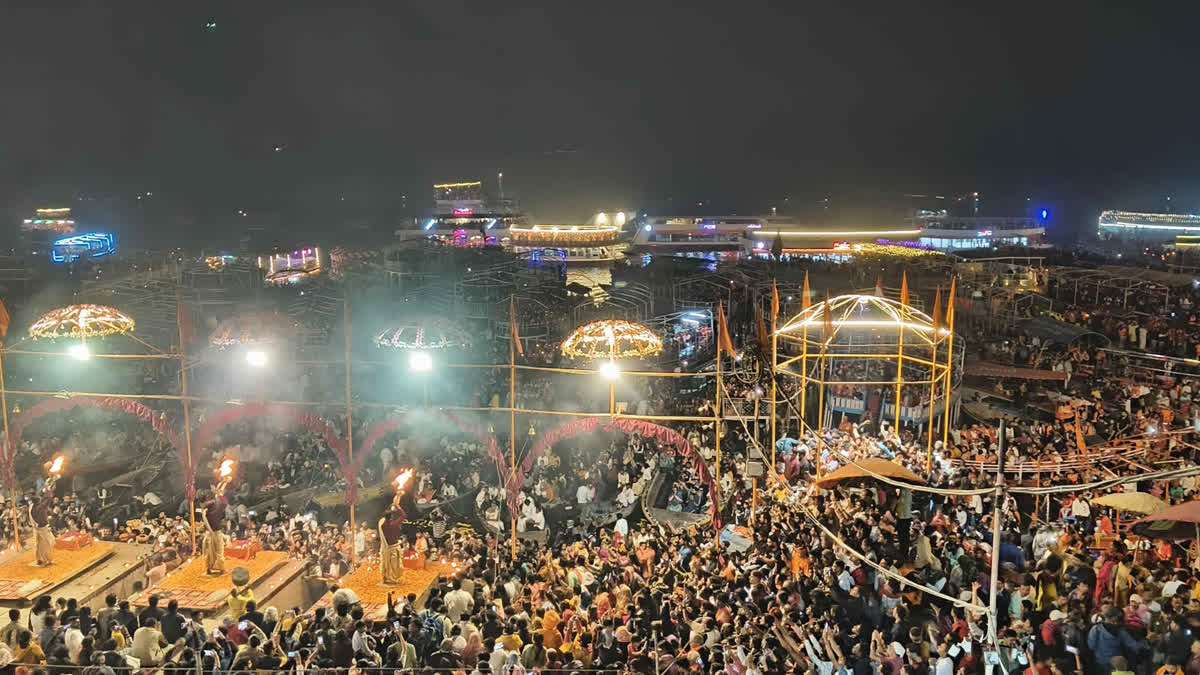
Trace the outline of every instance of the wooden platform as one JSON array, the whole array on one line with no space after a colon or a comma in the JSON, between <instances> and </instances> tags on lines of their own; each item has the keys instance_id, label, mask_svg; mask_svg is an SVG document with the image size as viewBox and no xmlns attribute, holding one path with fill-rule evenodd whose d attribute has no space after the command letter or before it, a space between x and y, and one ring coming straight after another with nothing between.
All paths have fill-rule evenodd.
<instances>
[{"instance_id":1,"label":"wooden platform","mask_svg":"<svg viewBox=\"0 0 1200 675\"><path fill-rule=\"evenodd\" d=\"M416 606L421 609L431 590L441 576L450 574L454 569L449 565L431 561L426 568L421 570L406 570L401 584L384 586L382 582L379 561L373 560L362 565L340 580L339 587L352 590L359 598L364 611L364 617L373 620L381 620L386 617L388 592L392 594L394 601L404 598L411 593L417 596ZM332 608L332 593L327 593L316 603L315 607Z\"/></svg>"},{"instance_id":2,"label":"wooden platform","mask_svg":"<svg viewBox=\"0 0 1200 675\"><path fill-rule=\"evenodd\" d=\"M32 601L35 597L66 583L113 555L116 546L109 542L94 542L79 550L55 550L53 564L47 567L37 567L32 564L37 557L32 547L24 551L10 553L0 558L0 603L24 603Z\"/></svg>"},{"instance_id":3,"label":"wooden platform","mask_svg":"<svg viewBox=\"0 0 1200 675\"><path fill-rule=\"evenodd\" d=\"M131 604L135 606L147 606L149 595L159 595L161 607L170 600L176 600L181 610L198 610L205 613L218 613L225 610L227 597L233 586L231 574L235 567L245 567L249 572L250 586L254 587L289 562L285 552L265 551L257 554L253 560L226 559L224 574L217 576L210 576L205 573L204 559L193 558L168 574L162 581L131 598Z\"/></svg>"}]
</instances>

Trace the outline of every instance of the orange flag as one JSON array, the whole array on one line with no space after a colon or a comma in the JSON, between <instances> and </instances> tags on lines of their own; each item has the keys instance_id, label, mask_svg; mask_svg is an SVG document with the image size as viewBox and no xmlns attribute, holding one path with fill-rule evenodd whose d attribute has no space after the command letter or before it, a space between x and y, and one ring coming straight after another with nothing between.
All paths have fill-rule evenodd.
<instances>
[{"instance_id":1,"label":"orange flag","mask_svg":"<svg viewBox=\"0 0 1200 675\"><path fill-rule=\"evenodd\" d=\"M811 305L810 295L809 278L807 270L806 271L802 291L802 310L807 310Z\"/></svg>"},{"instance_id":2,"label":"orange flag","mask_svg":"<svg viewBox=\"0 0 1200 675\"><path fill-rule=\"evenodd\" d=\"M875 288L875 297L884 297L884 293L882 284L882 280L881 276L877 276L877 282Z\"/></svg>"},{"instance_id":3,"label":"orange flag","mask_svg":"<svg viewBox=\"0 0 1200 675\"><path fill-rule=\"evenodd\" d=\"M780 305L777 284L775 278L772 281L771 310L772 322L779 316Z\"/></svg>"},{"instance_id":4,"label":"orange flag","mask_svg":"<svg viewBox=\"0 0 1200 675\"><path fill-rule=\"evenodd\" d=\"M768 329L761 311L757 307L755 311L756 321L756 327L758 340L763 354L769 354L771 345Z\"/></svg>"},{"instance_id":5,"label":"orange flag","mask_svg":"<svg viewBox=\"0 0 1200 675\"><path fill-rule=\"evenodd\" d=\"M1075 416L1075 421L1074 425L1075 429L1076 444L1078 449L1081 453L1086 453L1087 445L1083 434L1082 427L1083 422L1077 409Z\"/></svg>"},{"instance_id":6,"label":"orange flag","mask_svg":"<svg viewBox=\"0 0 1200 675\"><path fill-rule=\"evenodd\" d=\"M824 333L824 338L826 341L831 340L834 334L834 327L828 290L827 289L825 300L823 304L822 318Z\"/></svg>"},{"instance_id":7,"label":"orange flag","mask_svg":"<svg viewBox=\"0 0 1200 675\"><path fill-rule=\"evenodd\" d=\"M946 322L949 329L953 330L955 307L956 277L952 277L947 306L946 315Z\"/></svg>"},{"instance_id":8,"label":"orange flag","mask_svg":"<svg viewBox=\"0 0 1200 675\"><path fill-rule=\"evenodd\" d=\"M513 296L510 296L510 315L509 319L510 329L510 338L513 342L515 350L520 356L525 357L518 330L518 323L515 314L515 302Z\"/></svg>"},{"instance_id":9,"label":"orange flag","mask_svg":"<svg viewBox=\"0 0 1200 675\"><path fill-rule=\"evenodd\" d=\"M940 286L940 284L937 289L932 318L932 324L935 334L932 338L935 342L938 339L936 333L941 331L942 325L942 296Z\"/></svg>"},{"instance_id":10,"label":"orange flag","mask_svg":"<svg viewBox=\"0 0 1200 675\"><path fill-rule=\"evenodd\" d=\"M729 332L723 307L723 303L719 303L718 310L718 354L721 350L725 350L728 354L733 355L734 351Z\"/></svg>"},{"instance_id":11,"label":"orange flag","mask_svg":"<svg viewBox=\"0 0 1200 675\"><path fill-rule=\"evenodd\" d=\"M906 272L902 272L902 279L899 302L903 305L908 306L910 303L909 290L907 280Z\"/></svg>"},{"instance_id":12,"label":"orange flag","mask_svg":"<svg viewBox=\"0 0 1200 675\"><path fill-rule=\"evenodd\" d=\"M3 302L0 300L0 338L6 337L10 325L11 319L9 314Z\"/></svg>"}]
</instances>

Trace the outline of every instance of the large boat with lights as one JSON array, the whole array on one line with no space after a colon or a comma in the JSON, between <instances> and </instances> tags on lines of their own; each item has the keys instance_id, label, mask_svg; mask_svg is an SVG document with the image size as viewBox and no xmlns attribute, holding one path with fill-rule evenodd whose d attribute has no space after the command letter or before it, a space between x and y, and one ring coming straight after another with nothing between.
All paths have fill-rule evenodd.
<instances>
[{"instance_id":1,"label":"large boat with lights","mask_svg":"<svg viewBox=\"0 0 1200 675\"><path fill-rule=\"evenodd\" d=\"M443 183L433 185L434 210L428 217L416 218L396 229L395 234L399 240L434 240L447 245L480 247L489 245L500 246L511 228L525 226L525 216L521 214L514 199L506 198L501 187L496 195L486 190L482 181Z\"/></svg>"},{"instance_id":2,"label":"large boat with lights","mask_svg":"<svg viewBox=\"0 0 1200 675\"><path fill-rule=\"evenodd\" d=\"M1162 244L1170 242L1177 237L1191 235L1200 235L1200 215L1167 213L1148 213L1107 210L1100 214L1098 222L1098 234L1101 239L1109 239Z\"/></svg>"},{"instance_id":3,"label":"large boat with lights","mask_svg":"<svg viewBox=\"0 0 1200 675\"><path fill-rule=\"evenodd\" d=\"M569 262L598 262L619 260L622 256L628 244L621 240L621 226L615 223L595 222L587 224L557 225L540 224L513 226L509 227L505 247L517 255L537 255L549 251L562 251L555 257Z\"/></svg>"},{"instance_id":4,"label":"large boat with lights","mask_svg":"<svg viewBox=\"0 0 1200 675\"><path fill-rule=\"evenodd\" d=\"M895 226L846 226L801 224L784 217L766 216L645 217L634 234L631 247L635 252L686 255L697 252L734 252L749 256L769 254L776 238L780 238L784 254L817 256L843 254L862 244L893 244L939 250L976 249L1004 245L1031 245L1040 243L1045 228L1033 218L980 217L958 218L939 213L920 214Z\"/></svg>"}]
</instances>

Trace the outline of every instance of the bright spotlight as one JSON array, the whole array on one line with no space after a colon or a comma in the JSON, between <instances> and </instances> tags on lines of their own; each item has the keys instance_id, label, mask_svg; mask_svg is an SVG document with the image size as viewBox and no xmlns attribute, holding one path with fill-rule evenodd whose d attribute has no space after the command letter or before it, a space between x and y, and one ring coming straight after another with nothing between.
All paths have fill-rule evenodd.
<instances>
[{"instance_id":1,"label":"bright spotlight","mask_svg":"<svg viewBox=\"0 0 1200 675\"><path fill-rule=\"evenodd\" d=\"M67 348L67 354L73 359L81 361L89 360L91 356L90 352L86 345L82 343L77 344L73 344Z\"/></svg>"},{"instance_id":2,"label":"bright spotlight","mask_svg":"<svg viewBox=\"0 0 1200 675\"><path fill-rule=\"evenodd\" d=\"M266 352L258 350L252 350L247 352L246 353L246 360L249 365L255 367L262 367L266 365L268 361L268 357Z\"/></svg>"},{"instance_id":3,"label":"bright spotlight","mask_svg":"<svg viewBox=\"0 0 1200 675\"><path fill-rule=\"evenodd\" d=\"M615 216L615 224L618 226L623 226L626 222L626 216L624 212L617 212Z\"/></svg>"},{"instance_id":4,"label":"bright spotlight","mask_svg":"<svg viewBox=\"0 0 1200 675\"><path fill-rule=\"evenodd\" d=\"M604 225L608 223L608 215L604 212L599 212L595 217L595 222L600 225Z\"/></svg>"},{"instance_id":5,"label":"bright spotlight","mask_svg":"<svg viewBox=\"0 0 1200 675\"><path fill-rule=\"evenodd\" d=\"M417 372L428 372L432 370L433 366L433 359L427 352L415 351L410 354L409 361L409 366L412 371Z\"/></svg>"},{"instance_id":6,"label":"bright spotlight","mask_svg":"<svg viewBox=\"0 0 1200 675\"><path fill-rule=\"evenodd\" d=\"M615 362L609 361L600 365L599 372L602 377L609 380L613 380L619 377L620 372L619 368Z\"/></svg>"}]
</instances>

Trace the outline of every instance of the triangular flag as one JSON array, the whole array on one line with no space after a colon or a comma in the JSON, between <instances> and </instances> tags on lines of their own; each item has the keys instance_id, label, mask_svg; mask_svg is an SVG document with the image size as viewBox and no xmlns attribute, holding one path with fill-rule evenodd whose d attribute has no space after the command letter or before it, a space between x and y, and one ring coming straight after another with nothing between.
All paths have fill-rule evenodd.
<instances>
[{"instance_id":1,"label":"triangular flag","mask_svg":"<svg viewBox=\"0 0 1200 675\"><path fill-rule=\"evenodd\" d=\"M902 271L902 278L899 302L906 307L910 304L909 291L906 273Z\"/></svg>"},{"instance_id":2,"label":"triangular flag","mask_svg":"<svg viewBox=\"0 0 1200 675\"><path fill-rule=\"evenodd\" d=\"M946 315L946 323L951 330L953 329L954 317L954 308L956 288L956 277L952 277L947 306Z\"/></svg>"},{"instance_id":3,"label":"triangular flag","mask_svg":"<svg viewBox=\"0 0 1200 675\"><path fill-rule=\"evenodd\" d=\"M783 251L783 242L782 237L779 231L777 231L771 247L771 254L774 259L778 260L781 258Z\"/></svg>"},{"instance_id":4,"label":"triangular flag","mask_svg":"<svg viewBox=\"0 0 1200 675\"><path fill-rule=\"evenodd\" d=\"M936 333L941 331L942 325L942 296L940 286L940 284L937 289L932 318L932 324L935 334L931 338L936 342L938 338Z\"/></svg>"},{"instance_id":5,"label":"triangular flag","mask_svg":"<svg viewBox=\"0 0 1200 675\"><path fill-rule=\"evenodd\" d=\"M802 291L802 310L806 310L810 308L811 302L808 271L806 270Z\"/></svg>"},{"instance_id":6,"label":"triangular flag","mask_svg":"<svg viewBox=\"0 0 1200 675\"><path fill-rule=\"evenodd\" d=\"M510 315L509 319L510 335L515 350L520 356L525 357L518 330L518 323L515 314L515 299L510 295Z\"/></svg>"},{"instance_id":7,"label":"triangular flag","mask_svg":"<svg viewBox=\"0 0 1200 675\"><path fill-rule=\"evenodd\" d=\"M11 319L9 314L3 302L0 300L0 338L6 337L10 325Z\"/></svg>"},{"instance_id":8,"label":"triangular flag","mask_svg":"<svg viewBox=\"0 0 1200 675\"><path fill-rule=\"evenodd\" d=\"M758 340L763 354L769 354L771 344L767 327L761 311L757 307L755 311L756 321L756 327Z\"/></svg>"},{"instance_id":9,"label":"triangular flag","mask_svg":"<svg viewBox=\"0 0 1200 675\"><path fill-rule=\"evenodd\" d=\"M778 317L780 308L779 296L778 292L777 283L774 278L772 281L771 306L771 314L773 322Z\"/></svg>"},{"instance_id":10,"label":"triangular flag","mask_svg":"<svg viewBox=\"0 0 1200 675\"><path fill-rule=\"evenodd\" d=\"M875 297L884 297L884 295L881 276L877 276L877 282L875 288Z\"/></svg>"},{"instance_id":11,"label":"triangular flag","mask_svg":"<svg viewBox=\"0 0 1200 675\"><path fill-rule=\"evenodd\" d=\"M827 341L832 339L834 332L834 327L830 303L829 293L827 289L825 300L823 304L822 317L824 333L824 339Z\"/></svg>"},{"instance_id":12,"label":"triangular flag","mask_svg":"<svg viewBox=\"0 0 1200 675\"><path fill-rule=\"evenodd\" d=\"M730 337L725 315L723 308L723 303L719 303L718 310L718 354L722 349L731 355L735 353Z\"/></svg>"},{"instance_id":13,"label":"triangular flag","mask_svg":"<svg viewBox=\"0 0 1200 675\"><path fill-rule=\"evenodd\" d=\"M1086 442L1083 434L1082 427L1083 422L1079 414L1078 410L1076 410L1075 417L1075 424L1074 422L1077 449L1082 453L1086 453Z\"/></svg>"}]
</instances>

